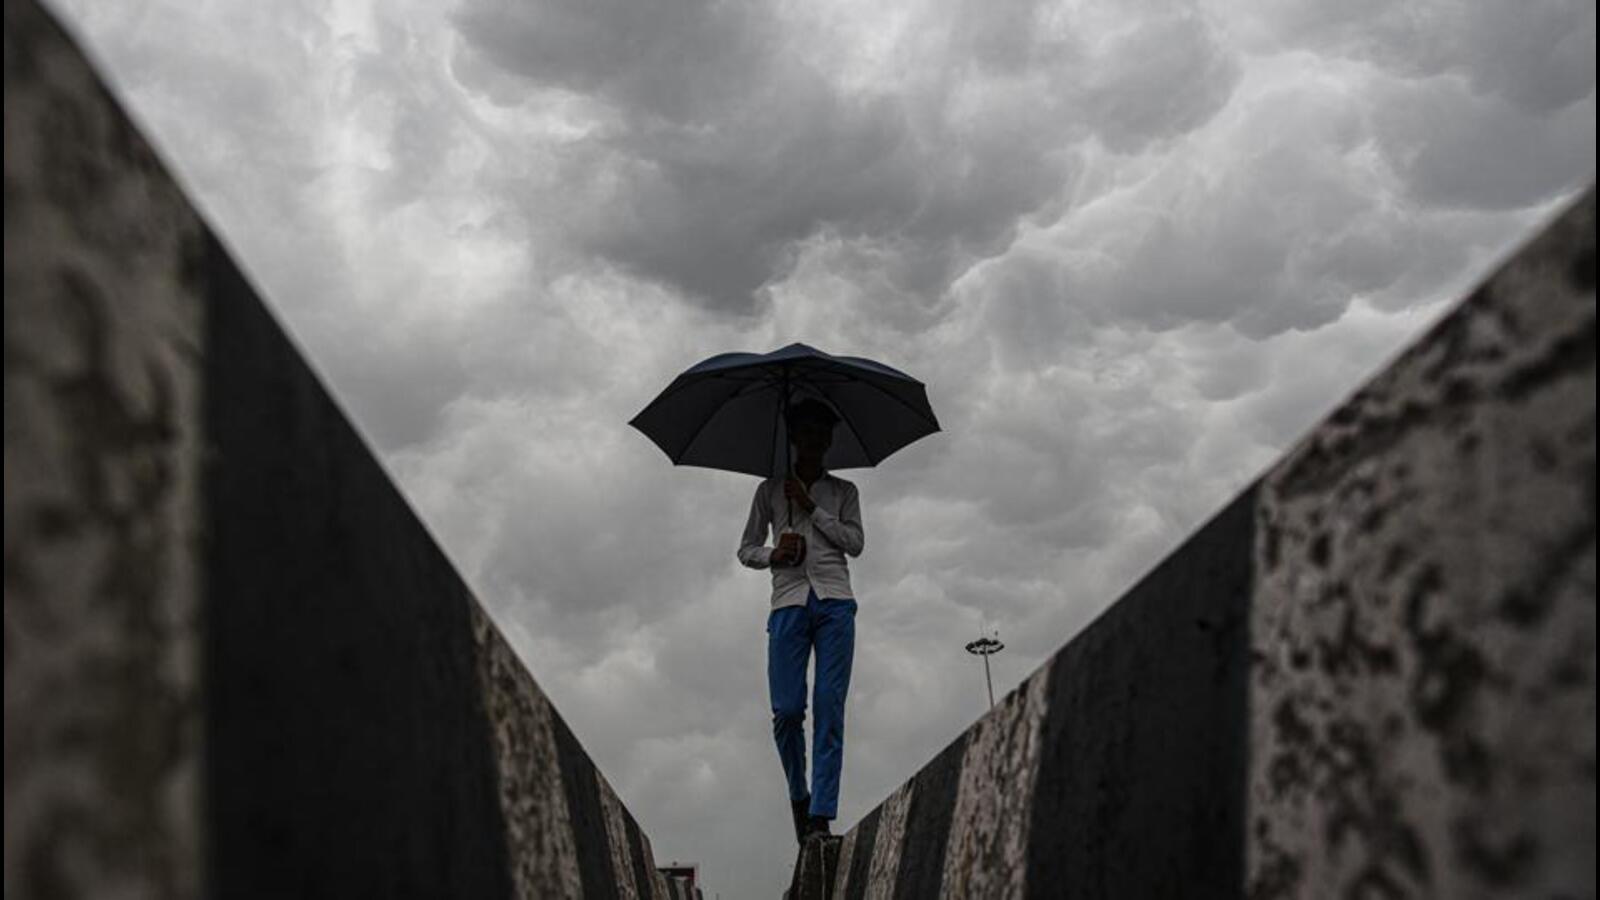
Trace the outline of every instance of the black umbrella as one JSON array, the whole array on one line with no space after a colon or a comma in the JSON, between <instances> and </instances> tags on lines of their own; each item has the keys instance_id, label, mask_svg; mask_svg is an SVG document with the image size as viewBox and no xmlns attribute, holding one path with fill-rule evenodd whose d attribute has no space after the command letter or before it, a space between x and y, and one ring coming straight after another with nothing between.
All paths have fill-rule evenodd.
<instances>
[{"instance_id":1,"label":"black umbrella","mask_svg":"<svg viewBox=\"0 0 1600 900\"><path fill-rule=\"evenodd\" d=\"M809 397L822 401L837 413L841 420L822 465L831 470L874 466L896 451L922 437L941 430L921 383L888 365L857 357L836 357L798 342L767 354L731 353L714 356L686 370L629 423L655 442L674 463L776 477L787 476L790 466L785 414L790 404Z\"/></svg>"}]
</instances>

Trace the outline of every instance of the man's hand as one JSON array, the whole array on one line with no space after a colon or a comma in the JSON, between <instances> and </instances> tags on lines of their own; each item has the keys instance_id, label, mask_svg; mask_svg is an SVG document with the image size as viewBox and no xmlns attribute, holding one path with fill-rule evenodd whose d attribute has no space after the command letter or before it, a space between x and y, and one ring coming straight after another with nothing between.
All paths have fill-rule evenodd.
<instances>
[{"instance_id":1,"label":"man's hand","mask_svg":"<svg viewBox=\"0 0 1600 900\"><path fill-rule=\"evenodd\" d=\"M808 514L814 511L815 505L804 485L798 478L788 478L785 483L784 488L787 499L799 506Z\"/></svg>"},{"instance_id":2,"label":"man's hand","mask_svg":"<svg viewBox=\"0 0 1600 900\"><path fill-rule=\"evenodd\" d=\"M785 533L780 535L775 549L769 558L769 563L774 566L792 566L799 565L804 555L802 538L797 533Z\"/></svg>"}]
</instances>

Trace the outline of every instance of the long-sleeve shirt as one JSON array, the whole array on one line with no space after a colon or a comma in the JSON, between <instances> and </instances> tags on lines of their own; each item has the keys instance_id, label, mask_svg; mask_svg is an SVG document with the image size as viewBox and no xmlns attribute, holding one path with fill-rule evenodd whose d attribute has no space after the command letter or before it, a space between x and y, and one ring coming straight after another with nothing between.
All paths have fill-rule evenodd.
<instances>
[{"instance_id":1,"label":"long-sleeve shirt","mask_svg":"<svg viewBox=\"0 0 1600 900\"><path fill-rule=\"evenodd\" d=\"M786 520L788 505L780 478L767 478L757 487L737 555L741 563L749 568L772 570L772 608L806 604L808 590L814 590L819 598L853 598L846 556L858 557L864 549L864 533L861 521L859 495L855 484L825 473L807 489L816 509L808 513L799 504L793 504L792 519ZM800 566L772 566L770 559L775 547L766 545L769 529L775 536L789 530L805 536L807 552Z\"/></svg>"}]
</instances>

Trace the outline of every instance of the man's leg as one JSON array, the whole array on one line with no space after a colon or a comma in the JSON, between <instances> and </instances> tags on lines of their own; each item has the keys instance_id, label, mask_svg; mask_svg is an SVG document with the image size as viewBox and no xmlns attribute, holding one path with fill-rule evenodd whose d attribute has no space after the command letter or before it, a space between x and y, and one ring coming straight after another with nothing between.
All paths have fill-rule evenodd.
<instances>
[{"instance_id":1,"label":"man's leg","mask_svg":"<svg viewBox=\"0 0 1600 900\"><path fill-rule=\"evenodd\" d=\"M813 702L815 713L813 750L813 786L810 812L812 816L827 819L837 818L837 802L842 764L844 715L853 659L854 623L857 605L853 599L830 599L817 602L815 643L817 660Z\"/></svg>"},{"instance_id":2,"label":"man's leg","mask_svg":"<svg viewBox=\"0 0 1600 900\"><path fill-rule=\"evenodd\" d=\"M768 670L769 692L773 713L773 733L779 756L786 776L791 803L798 803L807 799L804 725L806 705L806 671L811 651L811 633L808 610L798 605L774 609L768 616Z\"/></svg>"}]
</instances>

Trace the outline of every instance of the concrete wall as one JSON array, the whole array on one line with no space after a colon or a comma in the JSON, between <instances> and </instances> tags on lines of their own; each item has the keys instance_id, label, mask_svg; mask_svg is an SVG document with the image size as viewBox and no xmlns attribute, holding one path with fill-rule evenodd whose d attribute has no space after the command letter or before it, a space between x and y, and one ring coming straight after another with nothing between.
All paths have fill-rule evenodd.
<instances>
[{"instance_id":1,"label":"concrete wall","mask_svg":"<svg viewBox=\"0 0 1600 900\"><path fill-rule=\"evenodd\" d=\"M1589 193L1042 667L844 836L836 852L815 841L796 867L832 884L795 884L794 895L846 898L999 897L1594 897L1595 893L1595 195Z\"/></svg>"},{"instance_id":2,"label":"concrete wall","mask_svg":"<svg viewBox=\"0 0 1600 900\"><path fill-rule=\"evenodd\" d=\"M649 842L233 263L67 37L29 0L5 0L5 896L10 897L668 897Z\"/></svg>"},{"instance_id":3,"label":"concrete wall","mask_svg":"<svg viewBox=\"0 0 1600 900\"><path fill-rule=\"evenodd\" d=\"M1296 896L1310 890L1439 897L1595 895L1595 199L1592 191L1378 378L1364 387L1266 475L1260 493L1252 635L1248 881L1257 897Z\"/></svg>"}]
</instances>

